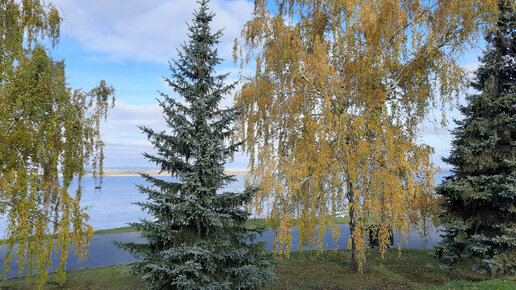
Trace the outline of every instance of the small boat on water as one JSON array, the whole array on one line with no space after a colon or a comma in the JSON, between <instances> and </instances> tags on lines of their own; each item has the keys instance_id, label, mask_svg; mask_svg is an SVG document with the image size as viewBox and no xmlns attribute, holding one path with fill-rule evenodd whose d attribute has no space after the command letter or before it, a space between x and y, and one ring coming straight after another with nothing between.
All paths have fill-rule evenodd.
<instances>
[{"instance_id":1,"label":"small boat on water","mask_svg":"<svg viewBox=\"0 0 516 290\"><path fill-rule=\"evenodd\" d=\"M95 186L94 189L99 189L99 190L103 187L99 186Z\"/></svg>"}]
</instances>

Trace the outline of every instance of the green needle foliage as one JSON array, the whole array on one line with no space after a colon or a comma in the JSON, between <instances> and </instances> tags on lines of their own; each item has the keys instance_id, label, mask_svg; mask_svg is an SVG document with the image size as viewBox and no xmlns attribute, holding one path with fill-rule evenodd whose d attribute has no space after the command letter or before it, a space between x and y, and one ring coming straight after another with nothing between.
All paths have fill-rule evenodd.
<instances>
[{"instance_id":1,"label":"green needle foliage","mask_svg":"<svg viewBox=\"0 0 516 290\"><path fill-rule=\"evenodd\" d=\"M481 93L467 97L468 105L460 109L465 116L464 120L457 122L458 127L454 132L455 137L450 157L443 160L454 166L454 174L446 179L444 183L437 188L437 193L444 197L443 205L445 210L441 217L441 222L445 229L443 239L435 252L444 262L453 265L461 258L476 258L480 260L475 269L491 277L504 274L516 274L516 139L516 15L513 1L499 1L499 17L495 29L486 36L487 48L481 60L482 64L476 72L476 79L471 86Z\"/></svg>"},{"instance_id":2,"label":"green needle foliage","mask_svg":"<svg viewBox=\"0 0 516 290\"><path fill-rule=\"evenodd\" d=\"M183 104L162 93L164 101L160 103L170 131L157 132L149 128L142 128L157 150L157 155L144 154L146 158L160 166L162 171L168 172L178 180L169 182L147 175L141 174L152 187L138 186L140 191L148 195L148 202L139 203L140 207L148 212L156 219L130 224L140 231L147 243L117 243L142 261L132 264L131 273L140 274L149 287L159 289L239 289L256 288L275 276L263 243L252 243L257 233L261 233L263 229L245 227L249 213L241 208L251 200L256 189L246 188L244 192L220 192L222 188L236 179L224 173L224 164L242 143L226 145L225 141L234 134L231 126L239 114L238 108L218 109L221 99L233 89L235 84L227 85L223 83L227 75L214 75L215 66L221 62L214 47L222 35L220 31L212 33L209 27L214 15L208 12L207 1L200 1L200 11L194 13L193 25L189 27L190 42L182 46L178 60L170 64L171 76L165 79L169 86L185 100Z\"/></svg>"}]
</instances>

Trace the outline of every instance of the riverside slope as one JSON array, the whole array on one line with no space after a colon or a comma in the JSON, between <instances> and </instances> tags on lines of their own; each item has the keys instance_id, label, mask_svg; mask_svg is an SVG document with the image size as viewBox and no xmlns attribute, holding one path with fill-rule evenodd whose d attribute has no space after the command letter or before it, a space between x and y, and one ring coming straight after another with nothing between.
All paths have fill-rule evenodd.
<instances>
[{"instance_id":1,"label":"riverside slope","mask_svg":"<svg viewBox=\"0 0 516 290\"><path fill-rule=\"evenodd\" d=\"M120 233L102 234L94 235L90 243L88 259L79 262L77 256L71 255L67 260L66 270L96 267L128 263L136 261L136 259L128 253L117 248L113 243L115 241L127 242L131 241L135 242L139 242L143 241L138 232L130 232L126 233ZM429 232L427 236L421 237L417 231L410 232L410 238L408 242L403 244L402 248L417 249L430 248L440 240L438 230L434 229ZM349 236L349 226L345 224L339 224L341 235L337 242L332 238L331 229L324 234L323 249L346 249ZM262 236L257 236L257 240L265 242L268 250L273 250L274 234L272 230L266 230ZM10 264L10 269L7 274L7 278L13 278L18 277L18 267L15 262L17 257L14 256ZM299 241L297 229L293 230L292 251L298 250L298 245ZM49 272L54 272L58 266L59 260L59 254L55 253L52 258L53 263ZM0 264L3 270L6 246L0 247ZM395 237L395 247L400 238ZM20 276L24 276L23 272Z\"/></svg>"}]
</instances>

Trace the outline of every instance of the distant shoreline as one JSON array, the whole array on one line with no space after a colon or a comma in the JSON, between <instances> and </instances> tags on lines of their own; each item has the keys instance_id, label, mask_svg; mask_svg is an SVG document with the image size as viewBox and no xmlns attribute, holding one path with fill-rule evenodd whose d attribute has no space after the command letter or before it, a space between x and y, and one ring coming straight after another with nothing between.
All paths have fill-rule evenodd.
<instances>
[{"instance_id":1,"label":"distant shoreline","mask_svg":"<svg viewBox=\"0 0 516 290\"><path fill-rule=\"evenodd\" d=\"M104 176L139 176L141 172L142 173L148 174L152 176L167 176L171 174L167 173L160 173L160 170L148 170L126 169L105 169L104 172ZM225 173L231 175L245 175L247 174L249 170L247 169L227 169L226 168ZM92 174L87 172L86 176L91 176Z\"/></svg>"}]
</instances>

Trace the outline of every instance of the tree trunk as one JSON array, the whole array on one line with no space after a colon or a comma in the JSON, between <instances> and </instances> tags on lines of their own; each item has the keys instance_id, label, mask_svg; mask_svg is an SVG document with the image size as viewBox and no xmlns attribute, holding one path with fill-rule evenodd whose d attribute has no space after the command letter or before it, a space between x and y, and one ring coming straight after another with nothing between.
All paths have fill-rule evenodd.
<instances>
[{"instance_id":1,"label":"tree trunk","mask_svg":"<svg viewBox=\"0 0 516 290\"><path fill-rule=\"evenodd\" d=\"M354 206L349 206L349 215L350 219L349 224L350 229L351 247L351 259L350 268L354 271L358 271L359 267L358 266L358 262L356 254L356 241L354 235L353 237L354 230L355 232L356 222L355 211ZM355 200L354 195L352 184L350 181L348 184L348 192L347 190L348 200L349 204L354 205Z\"/></svg>"}]
</instances>

